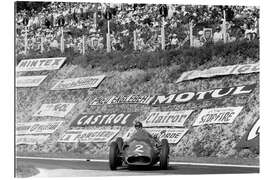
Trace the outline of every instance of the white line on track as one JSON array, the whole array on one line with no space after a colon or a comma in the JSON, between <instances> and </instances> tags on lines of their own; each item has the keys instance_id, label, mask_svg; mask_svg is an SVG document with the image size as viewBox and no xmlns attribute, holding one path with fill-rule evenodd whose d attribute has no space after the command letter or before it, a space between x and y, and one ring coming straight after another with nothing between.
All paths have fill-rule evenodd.
<instances>
[{"instance_id":1,"label":"white line on track","mask_svg":"<svg viewBox=\"0 0 270 180\"><path fill-rule=\"evenodd\" d=\"M228 164L221 164L207 163L203 163L185 162L172 162L171 160L170 164L173 165L187 165L208 166L225 167L235 167L252 168L259 168L259 166L250 165L246 165ZM108 162L108 160L100 159L92 159L68 158L56 158L38 157L30 157L22 156L18 156L15 158L22 159L28 159L45 160L52 160L73 161L82 161L99 162Z\"/></svg>"}]
</instances>

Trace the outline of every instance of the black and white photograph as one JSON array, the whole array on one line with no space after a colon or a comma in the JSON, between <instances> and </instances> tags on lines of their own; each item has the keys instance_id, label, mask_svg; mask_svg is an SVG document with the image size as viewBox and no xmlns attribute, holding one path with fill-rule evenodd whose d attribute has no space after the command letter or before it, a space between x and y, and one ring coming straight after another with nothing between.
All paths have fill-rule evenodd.
<instances>
[{"instance_id":1,"label":"black and white photograph","mask_svg":"<svg viewBox=\"0 0 270 180\"><path fill-rule=\"evenodd\" d=\"M260 174L260 74L261 6L255 4L224 4L217 1L216 4L200 3L141 2L85 1L13 1L14 11L14 140L14 178L62 177L88 177L141 176L147 177L169 175L213 175L236 174Z\"/></svg>"}]
</instances>

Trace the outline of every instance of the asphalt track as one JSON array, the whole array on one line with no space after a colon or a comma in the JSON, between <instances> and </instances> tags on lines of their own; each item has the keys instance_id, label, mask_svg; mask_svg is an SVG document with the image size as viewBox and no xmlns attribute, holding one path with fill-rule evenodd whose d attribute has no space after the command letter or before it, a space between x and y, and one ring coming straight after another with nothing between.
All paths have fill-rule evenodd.
<instances>
[{"instance_id":1,"label":"asphalt track","mask_svg":"<svg viewBox=\"0 0 270 180\"><path fill-rule=\"evenodd\" d=\"M79 177L102 176L123 176L127 175L129 176L138 175L142 176L143 175L180 175L186 174L190 175L195 174L229 174L252 173L259 173L259 167L249 166L212 165L190 164L188 163L184 164L171 163L168 170L160 170L158 166L156 166L147 169L143 168L129 169L125 167L118 168L116 171L112 171L109 169L108 162L100 161L94 161L94 162L83 160L63 160L41 159L21 158L17 157L16 160L17 166L24 165L31 165L37 168L41 172L35 177Z\"/></svg>"}]
</instances>

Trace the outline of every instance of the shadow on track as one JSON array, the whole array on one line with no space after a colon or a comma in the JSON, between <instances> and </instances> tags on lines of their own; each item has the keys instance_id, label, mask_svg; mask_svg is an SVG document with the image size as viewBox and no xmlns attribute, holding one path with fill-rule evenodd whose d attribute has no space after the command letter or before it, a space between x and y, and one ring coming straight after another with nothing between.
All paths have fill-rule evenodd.
<instances>
[{"instance_id":1,"label":"shadow on track","mask_svg":"<svg viewBox=\"0 0 270 180\"><path fill-rule=\"evenodd\" d=\"M124 170L137 171L154 171L152 172L159 171L165 171L170 170L174 170L176 169L171 166L169 166L167 170L163 170L159 168L161 167L157 165L153 166L125 166L117 169L119 170L123 170L126 169Z\"/></svg>"}]
</instances>

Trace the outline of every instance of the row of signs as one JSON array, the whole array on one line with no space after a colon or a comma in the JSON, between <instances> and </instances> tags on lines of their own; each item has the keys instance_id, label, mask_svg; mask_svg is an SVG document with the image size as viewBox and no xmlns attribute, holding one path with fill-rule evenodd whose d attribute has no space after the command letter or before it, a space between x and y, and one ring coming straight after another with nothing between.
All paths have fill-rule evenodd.
<instances>
[{"instance_id":1,"label":"row of signs","mask_svg":"<svg viewBox=\"0 0 270 180\"><path fill-rule=\"evenodd\" d=\"M256 86L256 83L251 85L246 85L227 88L219 88L205 91L195 92L187 92L168 95L150 96L145 96L133 95L122 97L124 96L116 96L110 97L108 101L103 101L95 99L88 104L91 105L109 104L126 103L141 103L153 105L158 105L180 103L185 103L191 101L206 100L219 98L224 97L237 95L248 94L252 92ZM77 123L83 126L91 124L100 125L105 125L126 124L126 121L129 121L137 115L133 114L118 114L106 115L100 114L95 116L91 115L81 115L76 119ZM42 104L40 108L35 112L33 116L38 117L50 116L57 117L65 117L75 105L75 103L56 103L54 104ZM171 122L181 125L185 120L191 113L193 111L187 111L181 112L171 112L165 116L169 116L165 119L163 118L164 114L151 113L149 119L146 121L160 121L161 124L166 121L166 123Z\"/></svg>"},{"instance_id":2,"label":"row of signs","mask_svg":"<svg viewBox=\"0 0 270 180\"><path fill-rule=\"evenodd\" d=\"M181 93L170 94L166 95L158 95L148 96L136 95L118 96L102 97L98 97L94 99L87 104L90 106L100 105L121 104L125 103L134 104L143 104L156 106L160 105L173 104L178 104L199 101L204 100L208 100L238 95L247 94L251 93L255 88L257 84L250 84L252 85L247 85L237 86L233 87L219 88L203 91L194 92L190 91Z\"/></svg>"},{"instance_id":3,"label":"row of signs","mask_svg":"<svg viewBox=\"0 0 270 180\"><path fill-rule=\"evenodd\" d=\"M161 139L164 138L168 139L169 143L178 143L180 140L189 129L183 128L154 128L151 126L177 126L177 124L172 124L172 120L182 117L185 119L189 116L192 111L179 111L178 114L176 110L171 112L151 112L148 116L143 122L147 128L145 129L154 136L160 134L160 132L165 130L165 134L161 134ZM109 142L119 131L119 129L96 129L92 130L67 130L64 134L57 142ZM243 107L228 107L226 108L221 108L205 109L201 112L193 125L194 126L209 124L232 123L235 118L241 111ZM62 122L60 121L58 122L46 122L22 123L17 125L16 131L19 136L20 134L29 135L26 137L40 137L38 136L33 136L33 134L43 134L52 133L60 126ZM85 127L85 119L87 119L80 115L76 120L72 122L71 126L74 127L81 126ZM115 114L111 115L93 115L91 116L96 117L100 116L101 119L106 119L103 117L124 117L124 114ZM122 138L127 139L133 134L134 128L131 128ZM184 121L180 121L183 126ZM130 116L128 113L125 118ZM86 115L88 118L92 115ZM165 121L170 124L164 124ZM21 143L23 138L20 138Z\"/></svg>"},{"instance_id":4,"label":"row of signs","mask_svg":"<svg viewBox=\"0 0 270 180\"><path fill-rule=\"evenodd\" d=\"M135 119L139 116L139 112L133 112L129 113L121 113L115 114L117 113L107 114L81 114L71 123L70 127L80 127L103 126L132 126ZM183 110L181 111L176 111L150 112L146 118L142 122L144 127L184 127L184 124L188 117L192 114L193 110ZM208 124L217 124L232 123L244 107L226 107L224 108L219 108L203 109L198 116L195 121L193 126L198 126Z\"/></svg>"},{"instance_id":5,"label":"row of signs","mask_svg":"<svg viewBox=\"0 0 270 180\"><path fill-rule=\"evenodd\" d=\"M150 112L147 118L142 122L146 128L148 132L154 136L159 136L160 134L160 139L167 138L168 142L174 144L178 143L188 130L187 128L167 128L170 126L174 127L177 126L183 127L185 120L189 117L193 110L188 110L184 111L179 111L157 112ZM71 123L70 127L76 127L99 126L112 126L114 125L131 126L138 113L123 113L121 114L97 114L93 115L89 114L81 114ZM67 130L64 134L57 142L109 142L119 131L119 129L99 129L95 129L93 130ZM194 126L198 126L200 125L211 124L232 123L237 116L241 111L243 107L228 107L224 108L203 109L195 121ZM129 139L136 129L130 128L123 138L125 140ZM160 132L165 130L165 134ZM165 128L159 128L161 127L167 127Z\"/></svg>"},{"instance_id":6,"label":"row of signs","mask_svg":"<svg viewBox=\"0 0 270 180\"><path fill-rule=\"evenodd\" d=\"M97 88L101 82L102 82L105 77L105 75L100 75L98 76L82 77L76 78L72 78L60 80L50 89L53 90L66 90L73 89L92 88ZM43 80L48 76L46 75L44 76L20 76L16 78L16 87L36 87L40 85Z\"/></svg>"},{"instance_id":7,"label":"row of signs","mask_svg":"<svg viewBox=\"0 0 270 180\"><path fill-rule=\"evenodd\" d=\"M98 130L68 130L64 133L62 137L58 139L58 142L63 142L67 143L76 142L101 142L106 143L108 142L114 137L118 134L119 130L115 129L102 129ZM168 128L147 128L147 131L154 136L156 136L160 135L160 139L167 138L168 142L174 144L178 143L188 130L189 129L183 128L174 128L176 129ZM135 130L134 128L130 128L127 133L123 136L123 139L126 140L133 134ZM165 133L161 134L161 131L164 131L165 129Z\"/></svg>"},{"instance_id":8,"label":"row of signs","mask_svg":"<svg viewBox=\"0 0 270 180\"><path fill-rule=\"evenodd\" d=\"M176 82L177 83L184 81L191 80L199 78L208 78L218 76L232 75L245 74L259 72L259 63L255 63L255 64L234 65L230 66L214 67L208 69L202 70L197 70L184 72L178 79Z\"/></svg>"}]
</instances>

